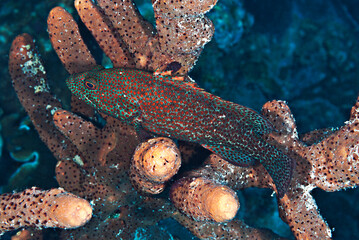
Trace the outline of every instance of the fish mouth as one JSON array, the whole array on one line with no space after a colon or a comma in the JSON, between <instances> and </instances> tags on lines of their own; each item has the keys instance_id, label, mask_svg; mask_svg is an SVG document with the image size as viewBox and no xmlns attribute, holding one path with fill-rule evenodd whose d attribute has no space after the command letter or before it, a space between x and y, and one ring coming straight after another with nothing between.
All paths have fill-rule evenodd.
<instances>
[{"instance_id":1,"label":"fish mouth","mask_svg":"<svg viewBox=\"0 0 359 240\"><path fill-rule=\"evenodd\" d=\"M81 75L79 74L72 74L74 75L70 75L66 80L66 84L69 90L74 94L76 93L76 89L80 88L81 84L83 78L79 76Z\"/></svg>"},{"instance_id":2,"label":"fish mouth","mask_svg":"<svg viewBox=\"0 0 359 240\"><path fill-rule=\"evenodd\" d=\"M68 88L71 92L73 94L75 94L76 90L75 92L74 82L75 84L74 78L73 76L69 76L66 80L66 84Z\"/></svg>"},{"instance_id":3,"label":"fish mouth","mask_svg":"<svg viewBox=\"0 0 359 240\"><path fill-rule=\"evenodd\" d=\"M71 87L74 81L73 80L73 76L69 76L66 80L66 84L69 89L71 89Z\"/></svg>"}]
</instances>

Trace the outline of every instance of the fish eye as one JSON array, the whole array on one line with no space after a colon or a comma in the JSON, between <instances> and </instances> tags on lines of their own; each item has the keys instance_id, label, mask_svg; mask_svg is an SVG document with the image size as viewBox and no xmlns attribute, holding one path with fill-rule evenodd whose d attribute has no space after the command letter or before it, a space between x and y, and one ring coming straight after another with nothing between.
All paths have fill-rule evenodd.
<instances>
[{"instance_id":1,"label":"fish eye","mask_svg":"<svg viewBox=\"0 0 359 240\"><path fill-rule=\"evenodd\" d=\"M84 84L86 88L86 89L91 90L96 90L97 88L96 80L93 78L87 78L89 79L85 79Z\"/></svg>"}]
</instances>

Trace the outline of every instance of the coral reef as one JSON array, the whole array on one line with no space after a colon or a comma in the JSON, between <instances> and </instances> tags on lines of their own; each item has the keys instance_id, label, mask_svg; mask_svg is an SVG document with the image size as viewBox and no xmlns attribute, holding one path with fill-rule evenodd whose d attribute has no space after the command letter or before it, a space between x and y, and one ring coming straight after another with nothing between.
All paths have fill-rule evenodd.
<instances>
[{"instance_id":1,"label":"coral reef","mask_svg":"<svg viewBox=\"0 0 359 240\"><path fill-rule=\"evenodd\" d=\"M83 225L91 219L92 215L92 209L89 202L63 190L62 188L43 191L34 187L21 192L12 194L4 194L0 195L0 202L2 210L0 217L0 229L1 233L6 231L13 230L24 227L32 227L39 228L46 227L69 228L75 228Z\"/></svg>"},{"instance_id":2,"label":"coral reef","mask_svg":"<svg viewBox=\"0 0 359 240\"><path fill-rule=\"evenodd\" d=\"M154 197L138 193L132 186L130 177L131 161L135 149L139 142L134 129L111 117L99 114L76 99L72 99L72 111L63 110L60 101L50 93L44 68L30 36L25 34L18 37L14 40L10 53L9 67L15 89L22 104L28 113L37 131L57 159L56 176L59 185L68 191L93 202L94 216L90 222L83 227L74 230L61 232L61 239L74 239L88 238L113 239L117 237L131 239L146 227L153 226L159 231L152 231L160 236L165 233L157 226L161 219L172 217L200 238L232 238L273 239L279 237L268 230L249 227L242 221L236 219L225 223L195 220L198 209L191 210L190 217L185 216L168 201L166 191L161 195ZM211 22L202 15L216 3L213 1L203 2L199 5L192 5L192 1L154 1L154 8L157 32L142 18L131 1L112 2L108 1L98 1L98 6L89 1L78 0L75 5L81 18L107 56L111 59L114 67L133 67L149 70L168 70L175 65L176 74L186 75L197 59L205 43L210 40L213 30ZM307 135L308 139L316 138L311 142L305 142L298 138L294 120L287 105L280 101L272 101L264 105L262 114L270 120L278 131L269 135L267 139L298 162L297 163L290 189L283 199L278 199L279 211L283 220L290 226L295 237L299 239L331 238L331 231L321 216L310 192L317 187L327 191L333 191L356 186L358 181L356 165L358 160L358 112L359 102L353 107L350 120L342 127L336 131L332 129ZM75 73L91 69L97 64L80 35L75 21L63 8L57 7L51 11L48 19L49 33L54 48L69 73ZM212 154L200 168L185 173L185 178L178 180L173 187L191 178L225 188L231 197L235 195L228 187L235 190L253 187L275 189L273 183L262 167L245 168L234 166ZM231 207L230 216L222 221L231 219L239 207ZM230 200L232 206L238 202ZM119 17L121 12L125 14ZM101 126L103 119L105 124Z\"/></svg>"},{"instance_id":3,"label":"coral reef","mask_svg":"<svg viewBox=\"0 0 359 240\"><path fill-rule=\"evenodd\" d=\"M29 118L19 102L14 90L11 85L10 76L8 70L8 55L11 44L15 36L23 32L27 32L36 35L37 43L48 66L55 66L59 64L59 61L49 42L46 30L46 18L51 8L60 4L61 6L68 7L72 5L74 1L68 0L62 0L49 2L39 1L36 0L31 2L23 1L14 2L6 0L0 4L0 41L1 45L0 64L1 65L0 72L3 77L1 82L0 107L0 120L2 127L0 130L0 134L3 140L3 149L0 164L0 169L2 169L0 176L0 183L2 192L21 191L32 186L37 186L43 189L53 188L58 186L54 176L54 171L50 170L55 168L56 160L46 146L40 139ZM51 82L52 92L58 96L65 96L67 92L62 90L66 87L62 81L56 81L56 79L64 79L67 73L63 68L47 67L48 73L53 76ZM17 159L29 160L26 162L19 162Z\"/></svg>"},{"instance_id":4,"label":"coral reef","mask_svg":"<svg viewBox=\"0 0 359 240\"><path fill-rule=\"evenodd\" d=\"M43 140L48 146L58 160L56 168L56 176L58 183L68 191L92 201L95 215L91 222L81 229L63 232L61 238L79 238L89 236L110 239L116 237L131 238L138 228L155 224L161 219L173 216L180 221L191 222L195 221L179 213L166 198L153 198L139 195L133 188L129 178L129 173L131 156L138 142L136 135L132 127L127 126L115 119L107 116L102 116L106 121L104 128L99 128L89 121L71 112L62 110L59 101L50 94L44 70L33 42L29 35L19 35L14 41L10 53L9 69L12 76L14 88ZM70 15L61 8L55 8L50 14L48 20L50 37L59 56L70 73L86 70L93 67L95 62L79 35L77 26ZM170 61L179 63L181 71L187 72L194 63L203 45L210 39L206 37L197 50L186 53L169 51L167 46L171 46L171 42L167 38L167 45L162 44L164 50L162 54L173 54ZM74 99L71 110L96 120L93 110ZM228 226L226 231L232 231L242 234L248 231L241 228L246 225L240 222L238 230L236 225ZM190 40L181 42L187 48L193 49L198 43ZM133 62L141 65L143 56L137 58L135 53ZM76 5L81 10L82 4L92 3L87 1L83 2L77 0ZM193 230L199 234L211 231L211 227L204 230ZM203 21L210 24L201 14L199 22ZM208 11L208 6L204 4L204 8L203 12ZM200 24L204 29L208 29L207 24ZM258 229L252 234L262 234ZM132 2L125 2L132 8ZM187 64L181 63L184 57ZM159 68L161 63L152 68ZM88 9L98 9L94 6ZM219 224L212 226L219 228ZM132 40L128 39L130 46ZM175 22L174 29L178 26ZM147 69L153 69L148 65ZM92 15L90 11L86 14ZM149 53L149 57L154 53Z\"/></svg>"},{"instance_id":5,"label":"coral reef","mask_svg":"<svg viewBox=\"0 0 359 240\"><path fill-rule=\"evenodd\" d=\"M172 139L161 137L150 139L140 144L136 149L133 155L132 162L131 160L130 177L131 181L136 190L146 193L155 194L161 193L165 188L167 180L168 181L177 173L181 165L181 153Z\"/></svg>"},{"instance_id":6,"label":"coral reef","mask_svg":"<svg viewBox=\"0 0 359 240\"><path fill-rule=\"evenodd\" d=\"M211 180L201 177L196 178L183 178L175 183L171 188L170 198L174 205L182 212L198 221L206 221L225 222L233 219L235 216L239 208L239 204L236 193L231 189L225 186L217 184Z\"/></svg>"}]
</instances>

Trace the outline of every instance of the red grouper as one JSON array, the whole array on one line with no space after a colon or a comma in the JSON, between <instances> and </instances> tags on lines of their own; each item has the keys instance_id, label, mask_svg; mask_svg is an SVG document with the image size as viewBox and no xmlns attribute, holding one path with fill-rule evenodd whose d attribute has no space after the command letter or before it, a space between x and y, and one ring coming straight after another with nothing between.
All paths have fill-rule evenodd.
<instances>
[{"instance_id":1,"label":"red grouper","mask_svg":"<svg viewBox=\"0 0 359 240\"><path fill-rule=\"evenodd\" d=\"M293 172L294 164L293 160L263 139L261 135L270 133L274 131L273 126L259 114L249 108L224 100L197 87L192 83L188 83L170 75L157 75L143 70L118 68L108 69L99 66L90 71L72 75L67 80L67 85L72 93L96 109L134 126L138 129L143 129L157 135L198 143L232 163L241 166L250 166L260 162L270 175L277 189L278 197L282 198L289 187Z\"/></svg>"}]
</instances>

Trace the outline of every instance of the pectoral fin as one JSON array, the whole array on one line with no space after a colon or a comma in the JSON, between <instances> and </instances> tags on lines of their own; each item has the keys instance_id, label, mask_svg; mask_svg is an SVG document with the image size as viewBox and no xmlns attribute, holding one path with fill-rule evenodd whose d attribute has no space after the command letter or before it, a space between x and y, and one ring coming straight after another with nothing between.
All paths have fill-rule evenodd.
<instances>
[{"instance_id":1,"label":"pectoral fin","mask_svg":"<svg viewBox=\"0 0 359 240\"><path fill-rule=\"evenodd\" d=\"M237 150L227 146L219 145L212 145L202 144L203 147L219 155L226 160L232 163L233 164L245 167L251 166L255 164L255 159L253 159Z\"/></svg>"}]
</instances>

